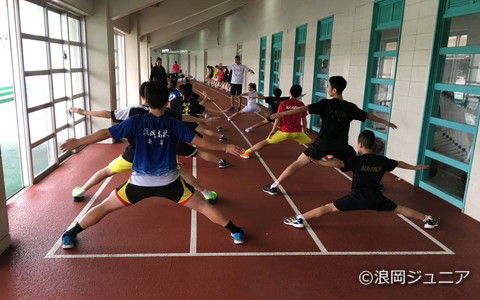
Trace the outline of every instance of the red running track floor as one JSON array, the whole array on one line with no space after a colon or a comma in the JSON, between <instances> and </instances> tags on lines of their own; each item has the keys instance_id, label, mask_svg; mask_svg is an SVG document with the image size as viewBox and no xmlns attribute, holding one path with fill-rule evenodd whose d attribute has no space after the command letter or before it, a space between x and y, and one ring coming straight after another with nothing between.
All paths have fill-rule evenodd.
<instances>
[{"instance_id":1,"label":"red running track floor","mask_svg":"<svg viewBox=\"0 0 480 300\"><path fill-rule=\"evenodd\" d=\"M296 213L283 195L273 197L261 192L261 186L273 181L267 168L277 177L304 149L295 143L287 142L266 148L260 154L266 166L256 157L246 160L222 153L214 153L232 162L231 168L221 170L214 164L197 159L195 168L200 182L209 189L217 191L220 197L217 206L238 225L244 226L247 233L245 245L234 245L226 230L211 223L200 214L195 214L164 199L151 199L114 213L95 226L80 234L77 249L65 251L56 244L60 235L88 205L97 204L126 179L126 175L116 175L100 190L100 185L91 190L84 202L74 203L69 200L72 187L79 185L123 151L125 144L93 145L74 155L40 183L29 188L7 206L13 244L0 258L0 299L107 299L285 299L289 298L326 299L342 298L351 299L381 298L398 299L429 297L444 299L474 299L480 291L478 276L480 240L478 233L480 224L442 200L389 174L384 177L385 194L399 203L433 215L440 220L440 226L426 235L398 216L388 213L366 212L339 213L310 221L312 233L283 225L282 218ZM302 212L333 200L349 192L350 181L336 170L311 165L298 172L283 185L294 206ZM420 281L414 284L361 285L358 278L360 273L366 270L373 272L383 270L422 271ZM234 126L242 130L261 119L257 115L243 115L229 123L223 118L219 121L231 143L247 148L247 142ZM458 274L451 278L439 272L466 271L471 271L461 284L423 284L432 273L436 280L459 280ZM195 82L195 88L208 91L222 109L229 106L227 95ZM266 126L244 135L252 144L266 137L270 128ZM191 172L194 163L192 159L184 158L185 168ZM99 196L89 203L98 190ZM317 244L312 236L319 238Z\"/></svg>"}]
</instances>

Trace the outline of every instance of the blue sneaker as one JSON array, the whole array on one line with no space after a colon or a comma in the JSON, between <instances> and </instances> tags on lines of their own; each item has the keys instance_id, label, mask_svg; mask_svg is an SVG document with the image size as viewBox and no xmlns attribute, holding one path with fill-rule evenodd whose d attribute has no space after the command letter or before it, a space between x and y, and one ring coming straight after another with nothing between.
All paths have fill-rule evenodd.
<instances>
[{"instance_id":1,"label":"blue sneaker","mask_svg":"<svg viewBox=\"0 0 480 300\"><path fill-rule=\"evenodd\" d=\"M72 236L62 236L62 245L63 249L70 249L75 247L76 242L77 238Z\"/></svg>"},{"instance_id":2,"label":"blue sneaker","mask_svg":"<svg viewBox=\"0 0 480 300\"><path fill-rule=\"evenodd\" d=\"M233 238L235 244L243 244L244 242L244 232L240 232L236 233L231 233L231 235Z\"/></svg>"},{"instance_id":3,"label":"blue sneaker","mask_svg":"<svg viewBox=\"0 0 480 300\"><path fill-rule=\"evenodd\" d=\"M292 226L296 228L304 228L304 220L300 218L295 217L297 216L291 216L293 217L284 218L283 222L284 224Z\"/></svg>"}]
</instances>

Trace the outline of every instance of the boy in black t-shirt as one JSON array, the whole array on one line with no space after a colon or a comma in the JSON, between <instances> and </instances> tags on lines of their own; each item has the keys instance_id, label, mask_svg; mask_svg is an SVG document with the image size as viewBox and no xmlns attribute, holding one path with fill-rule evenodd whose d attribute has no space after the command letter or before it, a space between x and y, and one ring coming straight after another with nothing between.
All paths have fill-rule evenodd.
<instances>
[{"instance_id":1,"label":"boy in black t-shirt","mask_svg":"<svg viewBox=\"0 0 480 300\"><path fill-rule=\"evenodd\" d=\"M383 124L388 127L397 128L396 125L360 109L354 104L344 100L342 94L347 84L346 80L340 76L331 76L327 88L327 93L332 99L324 99L312 104L271 115L272 119L308 111L311 114L317 114L321 116L322 122L321 128L317 138L289 167L287 167L273 184L263 186L262 190L271 195L277 195L277 186L292 175L299 169L310 163L311 158L318 160L327 155L333 155L343 160L355 156L355 150L348 143L348 135L351 121L356 120L363 122L367 119Z\"/></svg>"},{"instance_id":2,"label":"boy in black t-shirt","mask_svg":"<svg viewBox=\"0 0 480 300\"><path fill-rule=\"evenodd\" d=\"M438 226L438 222L429 215L425 215L417 211L407 207L399 205L384 196L381 191L380 182L385 172L389 172L393 170L397 167L412 170L426 169L429 165L418 165L414 166L401 161L392 160L383 156L377 156L373 151L375 140L375 136L373 132L369 130L362 131L358 138L357 150L361 155L350 158L343 161L335 158L330 160L321 160L311 159L312 162L323 166L342 168L342 171L353 171L352 188L351 193L333 202L309 211L304 214L283 219L284 224L300 228L304 227L304 220L322 216L326 214L341 211L369 210L384 211L390 211L411 218L419 220L424 222L424 228L432 229Z\"/></svg>"}]
</instances>

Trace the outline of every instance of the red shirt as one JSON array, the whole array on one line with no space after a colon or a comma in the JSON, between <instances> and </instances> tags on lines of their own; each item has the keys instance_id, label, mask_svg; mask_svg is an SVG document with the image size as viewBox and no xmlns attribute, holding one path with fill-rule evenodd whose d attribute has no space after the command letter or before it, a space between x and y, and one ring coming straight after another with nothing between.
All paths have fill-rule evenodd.
<instances>
[{"instance_id":1,"label":"red shirt","mask_svg":"<svg viewBox=\"0 0 480 300\"><path fill-rule=\"evenodd\" d=\"M304 129L301 123L302 118L307 116L307 112L298 113L293 115L283 116L280 120L280 131L285 132L300 132ZM297 107L303 107L304 103L296 99L288 99L290 100L283 101L279 104L278 112L281 112L291 110Z\"/></svg>"},{"instance_id":2,"label":"red shirt","mask_svg":"<svg viewBox=\"0 0 480 300\"><path fill-rule=\"evenodd\" d=\"M174 63L172 66L172 73L179 73L179 65Z\"/></svg>"}]
</instances>

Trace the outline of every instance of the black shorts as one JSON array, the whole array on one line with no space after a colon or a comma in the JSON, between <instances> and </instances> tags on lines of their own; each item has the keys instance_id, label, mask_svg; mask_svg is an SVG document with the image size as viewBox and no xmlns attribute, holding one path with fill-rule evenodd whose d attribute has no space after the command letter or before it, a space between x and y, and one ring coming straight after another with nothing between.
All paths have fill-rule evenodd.
<instances>
[{"instance_id":1,"label":"black shorts","mask_svg":"<svg viewBox=\"0 0 480 300\"><path fill-rule=\"evenodd\" d=\"M350 158L356 155L356 151L350 145L346 144L339 146L334 145L334 142L321 142L315 141L303 152L305 155L314 159L319 160L327 155L333 155L341 160L345 160Z\"/></svg>"},{"instance_id":2,"label":"black shorts","mask_svg":"<svg viewBox=\"0 0 480 300\"><path fill-rule=\"evenodd\" d=\"M397 208L397 204L391 200L382 195L374 197L358 196L350 194L334 201L333 205L340 211L370 210L381 211L392 211Z\"/></svg>"},{"instance_id":3,"label":"black shorts","mask_svg":"<svg viewBox=\"0 0 480 300\"><path fill-rule=\"evenodd\" d=\"M166 198L174 202L182 205L188 202L194 194L194 188L183 180L180 176L174 181L166 186L147 187L135 185L130 183L130 178L127 182L116 188L116 194L118 198L123 204L128 205L134 204L146 198L153 197L159 197Z\"/></svg>"},{"instance_id":4,"label":"black shorts","mask_svg":"<svg viewBox=\"0 0 480 300\"><path fill-rule=\"evenodd\" d=\"M188 157L194 157L198 152L197 148L196 148L193 146L184 142L185 141L178 140L176 143L176 154L181 156Z\"/></svg>"},{"instance_id":5,"label":"black shorts","mask_svg":"<svg viewBox=\"0 0 480 300\"><path fill-rule=\"evenodd\" d=\"M272 119L271 116L271 115L267 117L266 120L272 123L276 122L275 121L275 119Z\"/></svg>"},{"instance_id":6,"label":"black shorts","mask_svg":"<svg viewBox=\"0 0 480 300\"><path fill-rule=\"evenodd\" d=\"M242 85L240 84L231 84L230 93L230 95L238 95L242 94Z\"/></svg>"}]
</instances>

